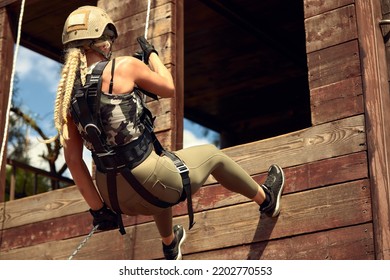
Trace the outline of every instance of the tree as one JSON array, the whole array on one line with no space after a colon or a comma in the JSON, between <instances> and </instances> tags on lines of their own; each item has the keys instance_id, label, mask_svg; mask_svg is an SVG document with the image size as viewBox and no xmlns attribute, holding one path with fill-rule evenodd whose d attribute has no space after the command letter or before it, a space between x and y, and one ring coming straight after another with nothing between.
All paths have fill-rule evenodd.
<instances>
[{"instance_id":1,"label":"tree","mask_svg":"<svg viewBox=\"0 0 390 280\"><path fill-rule=\"evenodd\" d=\"M48 138L37 122L27 113L22 111L22 103L18 98L19 90L17 86L19 81L17 75L15 77L15 84L11 104L8 135L8 153L7 158L19 163L29 165L31 160L29 156L30 145L29 136L29 131L34 130L43 140ZM10 181L11 173L13 173L16 183L15 197L19 198L34 194L32 186L37 185L37 193L59 188L63 186L56 180L49 179L41 176L35 177L33 174L20 169L15 170L12 168L7 168L7 179L6 185L10 187ZM58 171L55 164L61 151L60 141L58 139L51 143L45 144L47 151L40 156L48 163L49 169L51 174L60 178L67 168L65 163Z\"/></svg>"}]
</instances>

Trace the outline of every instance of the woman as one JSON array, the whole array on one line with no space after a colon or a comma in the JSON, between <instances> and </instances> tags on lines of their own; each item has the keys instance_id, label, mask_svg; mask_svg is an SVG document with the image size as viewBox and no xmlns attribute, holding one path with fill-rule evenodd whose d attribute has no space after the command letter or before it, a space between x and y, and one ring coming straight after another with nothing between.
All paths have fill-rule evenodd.
<instances>
[{"instance_id":1,"label":"woman","mask_svg":"<svg viewBox=\"0 0 390 280\"><path fill-rule=\"evenodd\" d=\"M171 74L161 61L156 50L145 39L139 38L138 42L142 49L143 62L135 57L125 56L110 60L112 44L117 37L117 29L105 11L92 6L83 6L71 13L64 26L63 41L66 55L61 79L58 86L54 117L57 130L64 148L65 160L77 186L90 208L94 225L99 225L99 229L106 230L118 227L117 214L112 211L113 208L107 172L99 167L96 173L96 189L90 174L82 158L83 145L90 149L93 154L97 154L85 130L70 112L71 101L75 94L73 89L80 85L84 85L89 74L99 62L108 61L101 76L101 87L100 106L98 110L106 142L113 149L127 147L146 135L147 127L140 119L143 114L142 101L138 93L140 89L155 93L162 98L174 97L175 89ZM270 166L266 183L259 185L236 163L211 144L181 150L174 153L186 164L189 170L191 192L195 193L204 183L210 174L227 189L242 194L259 204L261 212L273 217L279 215L279 201L283 190L284 178L282 169L276 165ZM172 207L159 207L145 200L121 173L115 173L117 192L116 198L121 212L128 215L153 215L156 224L162 239L163 252L166 259L182 259L180 247L185 238L185 231L181 225L172 226ZM183 197L183 181L173 161L164 154L158 155L153 149L153 145L148 141L148 147L140 161L128 168L143 188L162 200L174 204Z\"/></svg>"}]
</instances>

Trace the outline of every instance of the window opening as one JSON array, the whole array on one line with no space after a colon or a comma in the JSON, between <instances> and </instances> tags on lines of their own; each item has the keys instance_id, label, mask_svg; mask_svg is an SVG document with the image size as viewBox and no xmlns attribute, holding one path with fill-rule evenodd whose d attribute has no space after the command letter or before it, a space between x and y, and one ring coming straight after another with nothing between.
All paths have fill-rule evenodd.
<instances>
[{"instance_id":1,"label":"window opening","mask_svg":"<svg viewBox=\"0 0 390 280\"><path fill-rule=\"evenodd\" d=\"M220 134L220 144L221 148L260 140L305 128L311 126L310 101L307 70L303 1L268 0L264 1L248 0L243 1L233 0L229 1L207 0L189 0L184 2L184 52L185 62L184 115L187 119L209 128Z\"/></svg>"}]
</instances>

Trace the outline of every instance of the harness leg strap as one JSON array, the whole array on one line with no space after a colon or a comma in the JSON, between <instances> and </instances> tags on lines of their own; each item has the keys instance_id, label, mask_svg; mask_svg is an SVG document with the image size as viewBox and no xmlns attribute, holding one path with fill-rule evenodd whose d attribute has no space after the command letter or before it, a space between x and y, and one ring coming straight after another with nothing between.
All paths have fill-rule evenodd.
<instances>
[{"instance_id":1,"label":"harness leg strap","mask_svg":"<svg viewBox=\"0 0 390 280\"><path fill-rule=\"evenodd\" d=\"M183 184L183 188L187 198L187 209L189 217L189 230L192 228L195 223L194 221L194 217L192 201L192 194L191 190L190 179L188 175L188 171L185 173L181 173Z\"/></svg>"},{"instance_id":2,"label":"harness leg strap","mask_svg":"<svg viewBox=\"0 0 390 280\"><path fill-rule=\"evenodd\" d=\"M107 173L107 186L109 189L108 194L109 192L109 199L112 207L115 212L116 212L118 220L119 231L122 235L126 234L126 232L123 223L122 217L122 213L120 209L117 192L116 172L115 170Z\"/></svg>"},{"instance_id":3,"label":"harness leg strap","mask_svg":"<svg viewBox=\"0 0 390 280\"><path fill-rule=\"evenodd\" d=\"M178 171L182 178L183 190L187 199L187 209L189 217L189 230L192 228L195 223L194 220L194 215L192 201L192 195L191 186L188 167L185 164L178 156L171 152L164 150L163 153L171 159L175 165Z\"/></svg>"}]
</instances>

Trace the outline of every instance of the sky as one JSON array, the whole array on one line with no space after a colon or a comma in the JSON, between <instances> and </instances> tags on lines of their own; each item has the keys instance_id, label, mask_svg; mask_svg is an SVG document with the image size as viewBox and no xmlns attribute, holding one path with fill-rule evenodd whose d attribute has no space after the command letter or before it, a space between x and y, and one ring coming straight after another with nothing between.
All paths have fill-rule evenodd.
<instances>
[{"instance_id":1,"label":"sky","mask_svg":"<svg viewBox=\"0 0 390 280\"><path fill-rule=\"evenodd\" d=\"M24 47L20 47L17 58L15 71L18 78L18 83L13 85L17 92L15 95L16 100L21 104L23 111L36 119L38 123L48 137L56 135L56 133L53 127L53 109L57 85L59 80L61 65L55 61L34 52ZM210 131L206 138L204 135L204 127L185 119L183 136L184 148L201 144L212 143L217 136L216 132ZM45 163L40 156L45 149L44 144L40 143L38 137L32 131L29 136L31 145L31 149L29 154L32 160L30 164L37 168L48 169ZM90 153L85 149L84 154L84 158L90 168L91 159ZM64 163L62 155L57 166L58 168Z\"/></svg>"}]
</instances>

